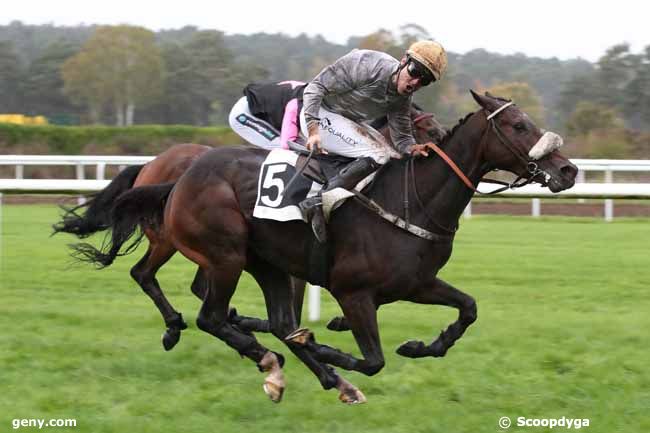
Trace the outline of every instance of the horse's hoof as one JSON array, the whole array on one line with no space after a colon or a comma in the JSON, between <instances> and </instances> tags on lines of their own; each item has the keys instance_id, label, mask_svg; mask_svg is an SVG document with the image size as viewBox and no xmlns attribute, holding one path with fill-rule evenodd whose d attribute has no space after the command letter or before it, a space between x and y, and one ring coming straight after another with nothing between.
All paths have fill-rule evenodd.
<instances>
[{"instance_id":1,"label":"horse's hoof","mask_svg":"<svg viewBox=\"0 0 650 433\"><path fill-rule=\"evenodd\" d=\"M162 334L162 342L165 352L171 350L178 342L180 338L181 332L178 328L169 328Z\"/></svg>"},{"instance_id":2,"label":"horse's hoof","mask_svg":"<svg viewBox=\"0 0 650 433\"><path fill-rule=\"evenodd\" d=\"M339 396L340 401L346 404L362 404L368 402L365 396L360 390L355 388L350 388L352 389L347 389L342 391Z\"/></svg>"},{"instance_id":3,"label":"horse's hoof","mask_svg":"<svg viewBox=\"0 0 650 433\"><path fill-rule=\"evenodd\" d=\"M404 343L396 350L396 353L402 356L411 358L415 358L422 357L426 348L425 344L421 341L412 340Z\"/></svg>"},{"instance_id":4,"label":"horse's hoof","mask_svg":"<svg viewBox=\"0 0 650 433\"><path fill-rule=\"evenodd\" d=\"M274 403L278 403L281 401L285 386L285 382L283 373L279 363L277 355L274 352L268 351L259 363L258 366L262 371L270 373L266 377L263 386L264 391Z\"/></svg>"},{"instance_id":5,"label":"horse's hoof","mask_svg":"<svg viewBox=\"0 0 650 433\"><path fill-rule=\"evenodd\" d=\"M327 329L338 332L344 331L348 331L351 329L350 328L345 317L340 316L342 317L335 317L329 321L326 325Z\"/></svg>"},{"instance_id":6,"label":"horse's hoof","mask_svg":"<svg viewBox=\"0 0 650 433\"><path fill-rule=\"evenodd\" d=\"M284 387L273 382L267 379L263 385L264 391L271 400L275 403L279 403L283 397Z\"/></svg>"},{"instance_id":7,"label":"horse's hoof","mask_svg":"<svg viewBox=\"0 0 650 433\"><path fill-rule=\"evenodd\" d=\"M309 329L305 328L300 328L285 337L285 341L290 342L301 345L305 345L307 342L315 340L313 334Z\"/></svg>"},{"instance_id":8,"label":"horse's hoof","mask_svg":"<svg viewBox=\"0 0 650 433\"><path fill-rule=\"evenodd\" d=\"M339 398L340 401L347 404L362 404L367 402L365 395L357 388L349 382L342 377L338 375L337 380L336 388L340 391Z\"/></svg>"}]
</instances>

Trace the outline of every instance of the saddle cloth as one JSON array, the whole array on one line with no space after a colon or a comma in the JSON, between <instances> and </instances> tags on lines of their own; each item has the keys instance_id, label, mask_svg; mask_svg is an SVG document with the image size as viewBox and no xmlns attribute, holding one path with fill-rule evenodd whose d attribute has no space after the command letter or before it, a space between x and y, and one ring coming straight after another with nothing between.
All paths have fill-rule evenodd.
<instances>
[{"instance_id":1,"label":"saddle cloth","mask_svg":"<svg viewBox=\"0 0 650 433\"><path fill-rule=\"evenodd\" d=\"M306 158L291 150L277 149L270 152L260 168L257 197L252 217L263 219L269 219L279 221L305 220L298 205L304 199L315 195L320 191L326 178L331 177L350 160L333 157L315 157L301 175L296 178L286 191L286 187L299 169L305 162ZM323 194L323 209L327 219L331 211L354 193L341 188L337 188ZM361 181L357 188L365 186L371 178Z\"/></svg>"},{"instance_id":2,"label":"saddle cloth","mask_svg":"<svg viewBox=\"0 0 650 433\"><path fill-rule=\"evenodd\" d=\"M303 176L298 176L287 191L286 186L297 172L296 164L300 155L292 151L280 149L270 152L260 168L257 198L253 212L253 217L280 221L305 220L297 205L305 198L314 196L323 186Z\"/></svg>"}]
</instances>

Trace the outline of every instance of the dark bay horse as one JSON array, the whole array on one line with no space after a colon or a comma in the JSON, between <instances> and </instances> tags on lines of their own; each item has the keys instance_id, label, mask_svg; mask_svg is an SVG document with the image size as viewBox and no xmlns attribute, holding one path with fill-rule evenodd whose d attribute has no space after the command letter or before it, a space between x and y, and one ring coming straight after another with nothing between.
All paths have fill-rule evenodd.
<instances>
[{"instance_id":1,"label":"dark bay horse","mask_svg":"<svg viewBox=\"0 0 650 433\"><path fill-rule=\"evenodd\" d=\"M54 233L65 232L83 238L110 228L110 211L114 201L120 194L135 187L176 182L194 161L212 148L208 146L190 143L175 145L159 155L154 160L142 166L131 166L124 170L103 190L87 197L86 203L72 208L66 209L61 221L54 225ZM155 227L143 225L143 232L150 243L144 255L133 267L130 272L131 276L152 300L160 312L167 328L162 337L162 343L165 350L170 350L178 343L182 330L187 328L181 313L176 311L164 294L156 278L157 271L175 254L176 250L167 237L162 226ZM431 114L426 112L414 103L411 109L411 116L414 136L419 144L429 141L439 143L448 131ZM269 331L268 321L236 315L232 312L230 318L246 331ZM299 321L301 315L306 281L292 277L291 287L293 294L295 314ZM207 285L199 267L191 286L191 291L202 301ZM376 119L371 125L380 132L391 142L386 119ZM343 318L334 318L329 328L337 330L344 330L348 329ZM84 243L73 247L82 254L88 249ZM102 267L110 265L111 261L101 263Z\"/></svg>"},{"instance_id":2,"label":"dark bay horse","mask_svg":"<svg viewBox=\"0 0 650 433\"><path fill-rule=\"evenodd\" d=\"M260 167L267 154L265 150L242 147L221 148L208 151L184 173L176 184L152 185L132 189L118 198L112 210L112 247L122 245L144 221L154 225L163 221L167 237L176 249L204 270L209 285L196 321L199 328L220 339L268 373L264 389L273 401L279 401L285 388L279 357L260 344L252 334L246 333L227 321L229 304L243 270L252 274L263 290L272 332L316 375L324 389L338 388L342 402L351 403L365 402L364 394L335 371L332 366L373 376L384 367L384 358L379 336L376 311L380 305L402 300L418 303L450 306L459 310L458 319L429 344L421 341L410 341L397 348L397 354L411 358L444 356L477 317L477 307L473 298L436 276L450 258L454 235L460 215L475 192L473 187L492 169L501 169L540 183L556 193L574 185L577 168L556 150L541 153L537 152L545 134L516 106L502 99L471 93L481 108L463 119L442 142L441 147L459 169L457 173L443 159L431 154L426 158L392 160L381 169L367 193L368 197L394 215L404 215L403 179L407 178L411 227L416 226L428 233L425 237L417 236L386 221L356 200L346 202L334 213L330 223L330 247L331 263L327 288L340 305L363 356L358 358L317 342L312 332L297 327L289 286L290 274L310 281L314 272L305 253L315 240L308 225L301 222L279 222L252 218ZM97 259L106 254L97 250ZM461 180L462 173L468 178L467 183Z\"/></svg>"}]
</instances>

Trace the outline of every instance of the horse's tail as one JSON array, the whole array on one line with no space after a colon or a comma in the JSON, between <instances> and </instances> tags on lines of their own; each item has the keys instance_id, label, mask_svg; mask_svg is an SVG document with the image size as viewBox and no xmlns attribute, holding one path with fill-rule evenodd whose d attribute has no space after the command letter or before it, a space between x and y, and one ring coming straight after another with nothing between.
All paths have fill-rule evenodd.
<instances>
[{"instance_id":1,"label":"horse's tail","mask_svg":"<svg viewBox=\"0 0 650 433\"><path fill-rule=\"evenodd\" d=\"M81 238L87 237L97 232L105 230L110 227L110 212L113 204L118 196L132 187L138 175L144 166L139 164L138 166L130 166L121 171L109 184L106 188L96 193L87 196L87 202L71 208L62 206L63 213L61 221L53 225L53 234L61 232L69 233Z\"/></svg>"},{"instance_id":2,"label":"horse's tail","mask_svg":"<svg viewBox=\"0 0 650 433\"><path fill-rule=\"evenodd\" d=\"M167 198L173 189L174 183L156 185L148 185L131 189L119 196L112 207L110 214L110 224L111 234L109 239L108 235L99 249L87 243L74 244L70 246L74 251L72 255L78 260L93 263L101 268L111 265L116 257L129 254L135 250L142 240L144 232L140 231L138 237L120 253L121 248L135 233L140 226L158 229L163 223L164 210Z\"/></svg>"}]
</instances>

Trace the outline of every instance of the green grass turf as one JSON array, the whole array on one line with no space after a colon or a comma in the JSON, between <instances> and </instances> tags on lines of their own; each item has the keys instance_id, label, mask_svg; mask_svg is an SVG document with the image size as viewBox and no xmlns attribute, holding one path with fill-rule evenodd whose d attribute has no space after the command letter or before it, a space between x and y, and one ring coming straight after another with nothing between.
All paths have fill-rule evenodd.
<instances>
[{"instance_id":1,"label":"green grass turf","mask_svg":"<svg viewBox=\"0 0 650 433\"><path fill-rule=\"evenodd\" d=\"M53 428L49 431L112 432L496 432L500 416L538 418L590 418L589 432L650 432L650 374L647 369L650 358L650 268L648 264L650 221L627 219L606 223L599 219L478 217L462 222L452 258L440 276L477 298L479 319L444 358L411 360L396 355L393 350L406 339L430 340L457 317L455 309L400 303L382 307L378 316L387 366L374 378L348 372L342 373L368 396L367 405L349 407L338 402L336 390L324 391L308 370L279 342L266 334L257 336L267 347L285 353L287 387L282 404L272 404L262 391L263 374L220 341L196 329L194 322L199 305L188 289L196 267L177 256L158 275L165 292L190 325L173 351L164 353L159 339L164 326L155 307L128 276L128 270L144 251L143 247L101 272L70 260L64 246L74 239L66 235L48 236L58 214L53 206L4 205L3 210L0 292L0 432L12 431L12 418L73 418L78 421L75 429ZM358 355L358 349L348 333L335 334L325 329L325 322L340 311L329 295L323 294L322 322L309 324L319 341ZM242 314L266 316L260 291L251 278L245 275L232 302ZM512 428L507 431L551 431L545 428Z\"/></svg>"}]
</instances>

